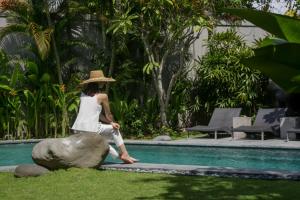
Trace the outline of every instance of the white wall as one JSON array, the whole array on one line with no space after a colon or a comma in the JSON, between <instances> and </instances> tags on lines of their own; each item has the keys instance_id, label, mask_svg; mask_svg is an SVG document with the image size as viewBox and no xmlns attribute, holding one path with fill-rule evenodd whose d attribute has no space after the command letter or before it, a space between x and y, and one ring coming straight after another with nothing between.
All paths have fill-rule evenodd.
<instances>
[{"instance_id":1,"label":"white wall","mask_svg":"<svg viewBox=\"0 0 300 200\"><path fill-rule=\"evenodd\" d=\"M264 38L268 33L261 29L248 22L244 22L241 26L235 27L236 31L243 37L247 45L254 46L255 39L256 40L257 40L261 38ZM207 30L203 30L201 34L199 39L195 41L191 48L191 51L194 59L197 59L199 56L200 58L207 52L206 43L206 42L208 38L208 34ZM222 25L217 26L214 31L219 32L223 32L227 30L227 29L234 28L233 26L224 24L220 24Z\"/></svg>"}]
</instances>

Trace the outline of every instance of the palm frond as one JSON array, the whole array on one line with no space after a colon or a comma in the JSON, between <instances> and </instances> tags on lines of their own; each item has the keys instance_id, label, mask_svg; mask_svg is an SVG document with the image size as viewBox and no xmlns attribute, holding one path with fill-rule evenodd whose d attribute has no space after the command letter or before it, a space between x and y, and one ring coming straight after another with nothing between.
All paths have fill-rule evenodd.
<instances>
[{"instance_id":1,"label":"palm frond","mask_svg":"<svg viewBox=\"0 0 300 200\"><path fill-rule=\"evenodd\" d=\"M20 32L26 32L27 28L27 26L22 24L9 24L11 25L7 25L7 26L0 29L0 41L6 36L13 33Z\"/></svg>"},{"instance_id":2,"label":"palm frond","mask_svg":"<svg viewBox=\"0 0 300 200\"><path fill-rule=\"evenodd\" d=\"M32 50L34 46L35 49L34 41L31 36L26 33L20 32L15 32L5 36L1 41L0 45L0 49L2 49L10 58L11 59L17 59L21 58L28 59L36 59L36 56Z\"/></svg>"},{"instance_id":3,"label":"palm frond","mask_svg":"<svg viewBox=\"0 0 300 200\"><path fill-rule=\"evenodd\" d=\"M63 3L65 0L47 0L47 2L49 6L49 11L52 13L54 13L58 11L60 7Z\"/></svg>"},{"instance_id":4,"label":"palm frond","mask_svg":"<svg viewBox=\"0 0 300 200\"><path fill-rule=\"evenodd\" d=\"M89 11L88 7L87 7L83 4L76 1L69 1L69 14L74 17L85 14L89 13Z\"/></svg>"},{"instance_id":5,"label":"palm frond","mask_svg":"<svg viewBox=\"0 0 300 200\"><path fill-rule=\"evenodd\" d=\"M86 41L83 38L82 40L78 39L78 40L67 41L65 44L66 46L73 47L79 47L87 49L91 49L96 47L95 46L93 43L90 43Z\"/></svg>"},{"instance_id":6,"label":"palm frond","mask_svg":"<svg viewBox=\"0 0 300 200\"><path fill-rule=\"evenodd\" d=\"M31 23L30 26L31 31L34 38L40 55L42 60L45 60L47 57L49 53L51 45L50 43L51 41L51 35L53 31L53 29L52 28L48 28L44 30L39 30L39 26L37 24L33 23Z\"/></svg>"},{"instance_id":7,"label":"palm frond","mask_svg":"<svg viewBox=\"0 0 300 200\"><path fill-rule=\"evenodd\" d=\"M72 57L72 58L66 61L63 65L63 66L68 67L72 65L77 63L78 61L78 57Z\"/></svg>"}]
</instances>

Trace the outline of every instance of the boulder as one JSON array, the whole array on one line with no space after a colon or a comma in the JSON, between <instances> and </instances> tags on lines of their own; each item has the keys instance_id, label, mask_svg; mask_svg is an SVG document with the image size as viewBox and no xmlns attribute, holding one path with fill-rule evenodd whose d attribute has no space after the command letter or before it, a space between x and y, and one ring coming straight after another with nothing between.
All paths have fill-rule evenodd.
<instances>
[{"instance_id":1,"label":"boulder","mask_svg":"<svg viewBox=\"0 0 300 200\"><path fill-rule=\"evenodd\" d=\"M24 164L17 166L14 172L14 176L17 177L34 177L43 175L49 172L50 171L46 168L38 165L32 164Z\"/></svg>"},{"instance_id":2,"label":"boulder","mask_svg":"<svg viewBox=\"0 0 300 200\"><path fill-rule=\"evenodd\" d=\"M106 157L109 151L109 147L108 143L105 138L98 134L94 133L79 133L70 136L66 138L50 139L46 139L40 142L35 145L32 151L32 157L33 161L37 164L45 167L52 170L63 168L75 167L84 168L95 168L99 167Z\"/></svg>"},{"instance_id":3,"label":"boulder","mask_svg":"<svg viewBox=\"0 0 300 200\"><path fill-rule=\"evenodd\" d=\"M172 140L170 136L166 135L160 135L162 136L158 136L153 139L153 141L171 141Z\"/></svg>"}]
</instances>

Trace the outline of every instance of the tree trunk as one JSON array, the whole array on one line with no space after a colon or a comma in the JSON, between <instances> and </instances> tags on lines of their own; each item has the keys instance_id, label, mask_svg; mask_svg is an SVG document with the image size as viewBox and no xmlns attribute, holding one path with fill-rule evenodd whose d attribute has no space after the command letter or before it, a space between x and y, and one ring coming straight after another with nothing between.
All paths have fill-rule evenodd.
<instances>
[{"instance_id":1,"label":"tree trunk","mask_svg":"<svg viewBox=\"0 0 300 200\"><path fill-rule=\"evenodd\" d=\"M165 92L163 87L162 78L162 74L160 69L156 70L158 71L156 80L157 82L157 92L159 100L160 112L160 118L162 126L168 126L167 117L167 106L165 100Z\"/></svg>"},{"instance_id":2,"label":"tree trunk","mask_svg":"<svg viewBox=\"0 0 300 200\"><path fill-rule=\"evenodd\" d=\"M111 77L112 76L115 64L116 55L116 51L115 40L114 41L115 37L113 36L112 35L111 42L111 56L109 68L108 75L108 77ZM109 88L109 84L107 84L106 87L106 91L108 94Z\"/></svg>"},{"instance_id":3,"label":"tree trunk","mask_svg":"<svg viewBox=\"0 0 300 200\"><path fill-rule=\"evenodd\" d=\"M110 63L108 73L108 77L111 77L113 75L113 71L115 66L116 52L115 37L113 33L111 36L110 45L111 43L111 52ZM110 0L109 3L109 13L110 19L113 19L114 17L114 4L113 0ZM109 84L107 84L106 87L106 91L108 94L109 88Z\"/></svg>"},{"instance_id":4,"label":"tree trunk","mask_svg":"<svg viewBox=\"0 0 300 200\"><path fill-rule=\"evenodd\" d=\"M160 62L157 63L159 63L159 67L154 67L154 69L152 69L152 78L155 86L156 92L158 96L160 112L160 121L162 126L168 126L167 115L167 114L166 93L163 87L162 74L163 69L168 52L166 52ZM149 62L154 63L155 63L155 55L151 50L146 38L142 36L142 40L144 44L146 52Z\"/></svg>"}]
</instances>

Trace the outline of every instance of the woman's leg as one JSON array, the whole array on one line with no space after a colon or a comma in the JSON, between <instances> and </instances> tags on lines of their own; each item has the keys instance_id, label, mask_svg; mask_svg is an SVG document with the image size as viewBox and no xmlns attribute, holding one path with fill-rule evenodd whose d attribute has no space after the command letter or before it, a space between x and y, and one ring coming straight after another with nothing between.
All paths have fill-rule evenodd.
<instances>
[{"instance_id":1,"label":"woman's leg","mask_svg":"<svg viewBox=\"0 0 300 200\"><path fill-rule=\"evenodd\" d=\"M109 153L112 157L114 159L119 158L119 154L110 144L109 147Z\"/></svg>"},{"instance_id":2,"label":"woman's leg","mask_svg":"<svg viewBox=\"0 0 300 200\"><path fill-rule=\"evenodd\" d=\"M112 125L105 124L101 124L99 127L99 134L100 134L109 139L113 139L116 145L119 148L120 152L120 156L119 154L120 159L124 161L126 163L132 163L137 160L135 159L130 157L126 148L121 134L119 131L119 130L113 128Z\"/></svg>"}]
</instances>

